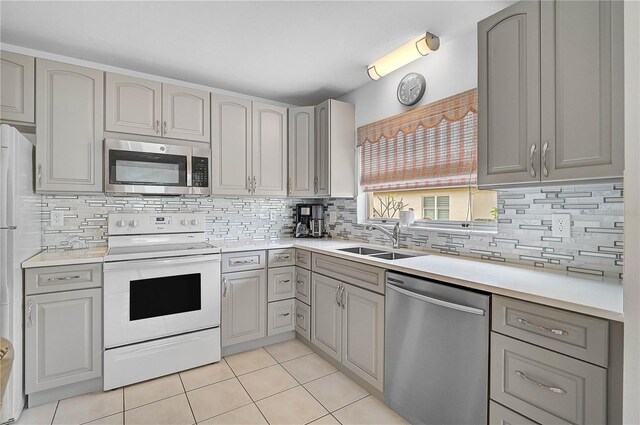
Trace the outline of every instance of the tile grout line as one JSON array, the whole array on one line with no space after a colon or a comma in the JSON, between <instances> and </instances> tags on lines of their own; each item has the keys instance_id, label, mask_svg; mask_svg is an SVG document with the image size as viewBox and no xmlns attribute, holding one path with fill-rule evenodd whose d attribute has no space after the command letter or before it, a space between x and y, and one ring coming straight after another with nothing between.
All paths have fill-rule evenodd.
<instances>
[{"instance_id":1,"label":"tile grout line","mask_svg":"<svg viewBox=\"0 0 640 425\"><path fill-rule=\"evenodd\" d=\"M59 406L60 401L59 399L56 403L56 408L55 406L54 412L51 418L50 425L53 425L53 423L55 419L56 414Z\"/></svg>"},{"instance_id":2,"label":"tile grout line","mask_svg":"<svg viewBox=\"0 0 640 425\"><path fill-rule=\"evenodd\" d=\"M187 393L186 388L184 385L184 383L181 376L179 372L177 374L180 380L182 387L184 391L183 393L185 396L185 397L187 400L191 413L194 420L194 424L197 424L198 421L196 420L195 415L195 414L191 405L190 400Z\"/></svg>"}]
</instances>

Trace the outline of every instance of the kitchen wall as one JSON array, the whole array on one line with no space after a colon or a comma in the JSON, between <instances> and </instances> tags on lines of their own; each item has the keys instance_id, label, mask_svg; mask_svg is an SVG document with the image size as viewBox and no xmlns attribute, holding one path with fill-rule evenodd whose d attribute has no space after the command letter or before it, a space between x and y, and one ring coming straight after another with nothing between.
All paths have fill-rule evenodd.
<instances>
[{"instance_id":1,"label":"kitchen wall","mask_svg":"<svg viewBox=\"0 0 640 425\"><path fill-rule=\"evenodd\" d=\"M541 268L556 269L590 275L622 278L623 262L623 186L619 183L502 190L498 190L498 221L497 232L486 234L457 231L420 229L415 226L402 232L401 247L428 250L447 255L467 257L490 261L527 265ZM337 212L337 223L327 226L331 237L390 245L389 239L377 230L368 231L361 225L357 225L356 201L332 199L327 202L327 210ZM570 238L552 238L551 217L553 213L571 213L572 226Z\"/></svg>"},{"instance_id":2,"label":"kitchen wall","mask_svg":"<svg viewBox=\"0 0 640 425\"><path fill-rule=\"evenodd\" d=\"M118 197L98 195L42 195L42 222L43 228L42 243L43 249L49 250L106 246L107 240L107 217L110 212L143 212L154 213L195 212L205 217L206 235L211 243L225 241L262 240L293 236L293 217L296 204L306 200L298 199L227 197ZM52 210L64 211L65 220L64 227L51 227L50 222L50 214ZM271 211L276 213L275 220L270 218Z\"/></svg>"}]
</instances>

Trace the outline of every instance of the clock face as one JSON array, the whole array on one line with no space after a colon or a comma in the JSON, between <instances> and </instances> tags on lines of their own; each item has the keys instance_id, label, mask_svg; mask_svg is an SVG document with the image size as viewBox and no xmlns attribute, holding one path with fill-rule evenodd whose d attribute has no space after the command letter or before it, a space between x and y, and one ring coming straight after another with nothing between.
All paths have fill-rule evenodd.
<instances>
[{"instance_id":1,"label":"clock face","mask_svg":"<svg viewBox=\"0 0 640 425\"><path fill-rule=\"evenodd\" d=\"M401 81L397 90L397 95L398 101L404 105L409 106L416 104L421 99L425 92L426 84L424 76L417 73L408 73Z\"/></svg>"}]
</instances>

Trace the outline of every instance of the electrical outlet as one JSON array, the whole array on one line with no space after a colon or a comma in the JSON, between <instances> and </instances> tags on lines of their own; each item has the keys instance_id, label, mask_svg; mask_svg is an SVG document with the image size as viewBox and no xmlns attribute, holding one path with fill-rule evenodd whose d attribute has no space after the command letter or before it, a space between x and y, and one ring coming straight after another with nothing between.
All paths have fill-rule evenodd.
<instances>
[{"instance_id":1,"label":"electrical outlet","mask_svg":"<svg viewBox=\"0 0 640 425\"><path fill-rule=\"evenodd\" d=\"M276 211L270 211L270 220L277 220L278 216L278 212Z\"/></svg>"},{"instance_id":2,"label":"electrical outlet","mask_svg":"<svg viewBox=\"0 0 640 425\"><path fill-rule=\"evenodd\" d=\"M571 218L570 214L552 214L552 237L571 237Z\"/></svg>"},{"instance_id":3,"label":"electrical outlet","mask_svg":"<svg viewBox=\"0 0 640 425\"><path fill-rule=\"evenodd\" d=\"M335 224L337 220L337 212L333 211L330 211L328 215L328 220L329 224Z\"/></svg>"},{"instance_id":4,"label":"electrical outlet","mask_svg":"<svg viewBox=\"0 0 640 425\"><path fill-rule=\"evenodd\" d=\"M63 227L64 225L64 211L60 211L54 210L50 212L50 217L51 227Z\"/></svg>"}]
</instances>

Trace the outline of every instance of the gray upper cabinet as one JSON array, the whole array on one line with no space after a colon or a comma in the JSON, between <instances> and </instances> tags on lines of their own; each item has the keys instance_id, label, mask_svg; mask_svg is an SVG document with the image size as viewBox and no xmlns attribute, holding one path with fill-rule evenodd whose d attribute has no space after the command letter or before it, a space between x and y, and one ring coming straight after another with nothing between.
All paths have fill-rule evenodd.
<instances>
[{"instance_id":1,"label":"gray upper cabinet","mask_svg":"<svg viewBox=\"0 0 640 425\"><path fill-rule=\"evenodd\" d=\"M314 130L315 132L314 117L315 119L314 107L289 108L289 172L288 191L290 196L314 196L314 179L315 175L314 168L315 161L314 156L315 144Z\"/></svg>"},{"instance_id":2,"label":"gray upper cabinet","mask_svg":"<svg viewBox=\"0 0 640 425\"><path fill-rule=\"evenodd\" d=\"M266 337L267 301L267 277L265 269L223 274L222 289L222 316L221 325L222 333L221 340L223 347L256 339Z\"/></svg>"},{"instance_id":3,"label":"gray upper cabinet","mask_svg":"<svg viewBox=\"0 0 640 425\"><path fill-rule=\"evenodd\" d=\"M199 90L168 84L162 84L162 104L163 126L162 133L164 137L191 141L210 142L210 92Z\"/></svg>"},{"instance_id":4,"label":"gray upper cabinet","mask_svg":"<svg viewBox=\"0 0 640 425\"><path fill-rule=\"evenodd\" d=\"M212 192L216 194L228 194L235 195L252 193L250 180L251 169L252 129L252 101L218 94L212 94L212 161L214 162L212 172Z\"/></svg>"},{"instance_id":5,"label":"gray upper cabinet","mask_svg":"<svg viewBox=\"0 0 640 425\"><path fill-rule=\"evenodd\" d=\"M282 107L260 103L253 102L252 118L253 116L252 163L253 194L267 196L287 196L287 109Z\"/></svg>"},{"instance_id":6,"label":"gray upper cabinet","mask_svg":"<svg viewBox=\"0 0 640 425\"><path fill-rule=\"evenodd\" d=\"M315 165L314 182L314 195L319 196L330 196L330 142L330 128L331 124L330 117L330 100L328 100L315 107L315 134L314 161Z\"/></svg>"},{"instance_id":7,"label":"gray upper cabinet","mask_svg":"<svg viewBox=\"0 0 640 425\"><path fill-rule=\"evenodd\" d=\"M102 289L96 288L28 296L25 300L25 393L29 394L100 377L102 372Z\"/></svg>"},{"instance_id":8,"label":"gray upper cabinet","mask_svg":"<svg viewBox=\"0 0 640 425\"><path fill-rule=\"evenodd\" d=\"M478 23L478 108L479 117L478 140L478 182L481 187L512 185L541 182L583 181L622 177L623 168L622 23L622 2L602 1L521 1Z\"/></svg>"},{"instance_id":9,"label":"gray upper cabinet","mask_svg":"<svg viewBox=\"0 0 640 425\"><path fill-rule=\"evenodd\" d=\"M540 145L540 3L535 1L521 1L478 23L478 184L483 185L523 183L539 181Z\"/></svg>"},{"instance_id":10,"label":"gray upper cabinet","mask_svg":"<svg viewBox=\"0 0 640 425\"><path fill-rule=\"evenodd\" d=\"M27 56L5 51L0 51L0 80L1 84L0 93L0 119L4 121L10 121L24 123L34 123L35 81L35 61L33 57Z\"/></svg>"},{"instance_id":11,"label":"gray upper cabinet","mask_svg":"<svg viewBox=\"0 0 640 425\"><path fill-rule=\"evenodd\" d=\"M105 117L105 129L108 131L210 143L210 96L209 92L139 78L107 73L106 78Z\"/></svg>"},{"instance_id":12,"label":"gray upper cabinet","mask_svg":"<svg viewBox=\"0 0 640 425\"><path fill-rule=\"evenodd\" d=\"M36 190L46 192L102 192L102 158L103 120L103 72L87 68L41 59L36 59L36 70L37 119L36 128Z\"/></svg>"},{"instance_id":13,"label":"gray upper cabinet","mask_svg":"<svg viewBox=\"0 0 640 425\"><path fill-rule=\"evenodd\" d=\"M542 140L541 148L543 181L576 180L619 177L623 176L623 34L623 3L618 1L542 1L541 6L541 22Z\"/></svg>"},{"instance_id":14,"label":"gray upper cabinet","mask_svg":"<svg viewBox=\"0 0 640 425\"><path fill-rule=\"evenodd\" d=\"M105 106L105 130L110 131L155 136L162 136L162 83L133 77L107 73L105 80L106 85Z\"/></svg>"}]
</instances>

